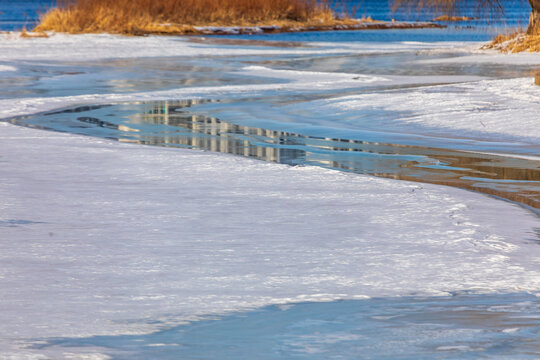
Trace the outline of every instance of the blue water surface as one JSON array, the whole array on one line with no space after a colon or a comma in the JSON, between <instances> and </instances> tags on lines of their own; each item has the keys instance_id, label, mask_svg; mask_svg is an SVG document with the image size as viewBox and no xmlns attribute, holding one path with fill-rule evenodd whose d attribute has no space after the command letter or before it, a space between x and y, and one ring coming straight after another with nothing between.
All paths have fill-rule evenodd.
<instances>
[{"instance_id":1,"label":"blue water surface","mask_svg":"<svg viewBox=\"0 0 540 360\"><path fill-rule=\"evenodd\" d=\"M5 31L21 30L24 26L29 29L33 28L38 20L40 14L45 12L49 8L55 6L56 0L0 0L0 30Z\"/></svg>"},{"instance_id":2,"label":"blue water surface","mask_svg":"<svg viewBox=\"0 0 540 360\"><path fill-rule=\"evenodd\" d=\"M489 41L497 34L510 32L527 27L530 10L530 6L526 0L513 0L501 1L502 5L501 12L493 12L479 6L480 1L472 0L464 0L456 11L456 15L474 17L473 21L447 22L438 22L447 27L443 29L380 30L364 31L342 31L287 33L252 35L234 35L226 37L260 40L293 41L351 42L399 42L403 41L422 42L463 41ZM444 12L432 10L404 9L394 9L394 1L384 0L344 0L342 1L333 1L335 10L338 14L342 9L358 18L365 17L370 17L377 20L392 21L431 21Z\"/></svg>"},{"instance_id":3,"label":"blue water surface","mask_svg":"<svg viewBox=\"0 0 540 360\"><path fill-rule=\"evenodd\" d=\"M211 317L172 328L165 326L163 330L154 333L141 335L96 336L87 338L62 338L45 340L36 348L60 347L67 351L71 348L94 348L116 359L308 359L312 360L341 359L534 359L540 358L540 303L535 295L519 294L491 295L457 294L446 297L406 297L276 305L225 316Z\"/></svg>"}]
</instances>

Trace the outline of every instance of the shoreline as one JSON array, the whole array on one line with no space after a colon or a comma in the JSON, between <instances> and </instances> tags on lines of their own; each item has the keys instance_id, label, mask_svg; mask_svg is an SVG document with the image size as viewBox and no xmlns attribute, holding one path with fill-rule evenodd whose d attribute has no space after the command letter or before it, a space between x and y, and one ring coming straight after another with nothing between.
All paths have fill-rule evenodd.
<instances>
[{"instance_id":1,"label":"shoreline","mask_svg":"<svg viewBox=\"0 0 540 360\"><path fill-rule=\"evenodd\" d=\"M446 28L448 26L434 22L381 21L376 20L352 19L327 23L317 24L287 23L280 25L270 25L266 24L262 25L238 26L232 25L225 26L201 25L194 26L188 25L164 24L153 24L151 29L142 29L124 33L120 32L65 32L50 30L39 30L39 23L34 29L29 31L24 28L20 30L0 32L1 33L21 33L21 37L27 38L46 37L53 33L83 34L102 33L114 35L139 36L159 35L168 36L211 35L245 35L305 32L326 31L350 31L373 30L412 29L441 28Z\"/></svg>"},{"instance_id":2,"label":"shoreline","mask_svg":"<svg viewBox=\"0 0 540 360\"><path fill-rule=\"evenodd\" d=\"M195 26L196 33L189 35L224 35L257 34L270 34L292 32L332 31L378 30L403 29L447 28L446 26L432 22L387 22L383 21L363 22L361 21L357 24L308 25L306 26L274 26L228 26L218 27L208 26Z\"/></svg>"}]
</instances>

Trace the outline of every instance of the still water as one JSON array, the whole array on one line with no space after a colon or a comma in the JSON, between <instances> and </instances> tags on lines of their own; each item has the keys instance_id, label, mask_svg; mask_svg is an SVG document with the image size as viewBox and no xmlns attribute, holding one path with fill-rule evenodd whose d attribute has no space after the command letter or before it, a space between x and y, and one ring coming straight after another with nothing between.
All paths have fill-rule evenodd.
<instances>
[{"instance_id":1,"label":"still water","mask_svg":"<svg viewBox=\"0 0 540 360\"><path fill-rule=\"evenodd\" d=\"M57 1L53 0L0 0L0 31L15 31L20 30L24 27L30 29L34 27L39 19L39 15L45 12L49 8L53 7Z\"/></svg>"},{"instance_id":2,"label":"still water","mask_svg":"<svg viewBox=\"0 0 540 360\"><path fill-rule=\"evenodd\" d=\"M428 298L407 297L397 298L381 298L320 303L304 303L270 306L255 310L206 319L145 335L98 336L86 338L72 338L50 339L35 348L59 347L67 350L95 348L115 359L306 359L314 360L341 359L534 359L540 358L540 303L534 295L519 294L489 295L457 294L450 297Z\"/></svg>"},{"instance_id":3,"label":"still water","mask_svg":"<svg viewBox=\"0 0 540 360\"><path fill-rule=\"evenodd\" d=\"M369 134L369 140L362 140L304 135L291 132L241 125L197 114L197 105L213 104L222 107L228 103L214 100L185 100L129 103L110 105L84 106L11 119L12 123L27 126L113 139L123 142L214 151L255 158L266 161L294 165L309 165L397 179L425 182L455 186L494 195L540 209L540 171L538 161L479 153L490 149L489 145L474 141L474 152L412 145L394 144L384 140L392 140L391 136L384 133L379 135ZM425 145L437 142L426 137ZM472 146L466 142L459 146L465 148ZM408 141L404 134L401 143Z\"/></svg>"}]
</instances>

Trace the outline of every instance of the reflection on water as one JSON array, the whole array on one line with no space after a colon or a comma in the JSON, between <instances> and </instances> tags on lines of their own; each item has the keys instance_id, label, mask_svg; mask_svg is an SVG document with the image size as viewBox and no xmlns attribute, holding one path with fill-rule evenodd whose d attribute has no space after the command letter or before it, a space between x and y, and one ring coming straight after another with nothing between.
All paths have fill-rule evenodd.
<instances>
[{"instance_id":1,"label":"reflection on water","mask_svg":"<svg viewBox=\"0 0 540 360\"><path fill-rule=\"evenodd\" d=\"M319 56L299 56L293 59L274 59L257 62L257 64L267 66L274 69L281 69L302 71L329 72L384 75L419 76L441 76L445 75L452 76L458 75L488 77L501 79L506 78L529 77L536 71L538 65L530 64L513 65L507 64L466 63L452 62L452 58L467 55L464 51L456 50L439 54L426 51L366 54ZM446 60L440 63L428 63L434 60ZM421 62L427 60L427 63Z\"/></svg>"},{"instance_id":2,"label":"reflection on water","mask_svg":"<svg viewBox=\"0 0 540 360\"><path fill-rule=\"evenodd\" d=\"M109 105L85 106L13 119L12 123L28 126L108 138L126 142L163 146L199 149L227 153L292 165L311 165L385 177L455 186L498 196L525 204L540 209L540 167L538 161L500 156L425 147L309 136L287 132L244 126L222 121L214 117L201 116L189 110L192 105L218 101L212 100L187 100L183 101L164 101Z\"/></svg>"},{"instance_id":3,"label":"reflection on water","mask_svg":"<svg viewBox=\"0 0 540 360\"><path fill-rule=\"evenodd\" d=\"M496 295L472 295L462 294L449 297L422 298L414 297L388 298L280 305L199 321L150 334L138 335L99 336L84 338L49 339L35 347L40 349L55 347L60 349L94 347L116 359L358 359L476 359L480 358L517 359L538 359L540 355L540 325L538 321L540 314L539 303L534 295L522 294Z\"/></svg>"},{"instance_id":4,"label":"reflection on water","mask_svg":"<svg viewBox=\"0 0 540 360\"><path fill-rule=\"evenodd\" d=\"M253 78L241 77L233 73L241 66L235 59L220 58L217 62L215 58L200 56L196 58L169 57L155 58L117 59L60 62L54 61L17 61L5 64L18 68L16 72L3 73L0 77L0 99L9 98L19 98L25 96L42 96L47 97L80 95L85 94L122 93L151 91L190 87L229 85L241 84L245 85L262 83L268 80Z\"/></svg>"}]
</instances>

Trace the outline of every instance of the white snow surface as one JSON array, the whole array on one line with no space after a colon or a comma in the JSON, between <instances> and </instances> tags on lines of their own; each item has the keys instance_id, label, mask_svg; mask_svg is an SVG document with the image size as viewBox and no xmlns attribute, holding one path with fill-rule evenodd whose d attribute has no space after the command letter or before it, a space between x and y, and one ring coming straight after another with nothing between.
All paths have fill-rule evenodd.
<instances>
[{"instance_id":1,"label":"white snow surface","mask_svg":"<svg viewBox=\"0 0 540 360\"><path fill-rule=\"evenodd\" d=\"M501 53L496 50L483 50L478 49L474 50L471 50L468 54L457 57L422 60L419 62L427 64L446 63L477 64L488 63L497 64L520 65L540 65L540 57L539 53L535 52L507 53ZM429 52L438 50L425 50ZM445 51L447 50L443 49L441 50Z\"/></svg>"},{"instance_id":2,"label":"white snow surface","mask_svg":"<svg viewBox=\"0 0 540 360\"><path fill-rule=\"evenodd\" d=\"M0 122L0 230L3 248L0 257L0 278L3 295L0 299L1 358L11 353L36 354L40 351L20 348L31 338L148 332L160 325L175 324L195 316L279 303L419 294L440 295L455 291L504 292L526 291L536 293L540 292L540 248L535 241L534 229L539 223L536 216L515 205L457 189L368 177L311 167L293 167L198 151L149 147L26 128Z\"/></svg>"},{"instance_id":3,"label":"white snow surface","mask_svg":"<svg viewBox=\"0 0 540 360\"><path fill-rule=\"evenodd\" d=\"M351 44L313 43L314 47L290 48L268 47L249 47L206 44L191 42L187 38L162 36L127 37L105 34L85 34L81 35L53 34L48 38L20 38L19 34L15 32L10 34L0 34L0 61L11 60L67 60L71 61L119 58L180 56L190 57L211 56L238 56L284 54L331 54L396 52L401 51L440 48L455 48L461 45L453 42L437 43L416 43L406 42L387 44L378 43L370 44Z\"/></svg>"},{"instance_id":4,"label":"white snow surface","mask_svg":"<svg viewBox=\"0 0 540 360\"><path fill-rule=\"evenodd\" d=\"M188 88L127 95L109 94L99 96L90 94L63 98L33 99L27 98L0 100L0 118L23 113L29 113L54 108L57 103L74 104L93 102L122 101L209 96L244 96L271 91L297 91L318 89L333 90L358 87L395 86L418 84L463 83L458 85L425 86L391 93L392 101L388 101L389 94L385 92L361 94L316 102L320 113L351 115L373 108L410 113L410 115L396 119L396 126L401 126L406 133L411 126L419 126L442 131L445 135L458 137L471 132L484 139L491 136L518 136L536 139L540 136L538 112L540 87L534 86L531 78L500 80L493 80L470 76L409 76L373 75L282 70L259 66L247 66L236 71L241 75L274 78L276 82L260 85L247 85ZM1 34L0 39L0 61L7 62L0 69L12 71L17 61L75 61L120 58L173 56L188 57L211 56L256 56L327 54L363 54L407 51L430 52L445 52L458 50L469 55L433 60L428 60L435 62L488 62L514 64L540 63L540 54L504 54L479 49L480 44L438 43L405 42L389 43L309 43L312 47L287 48L256 46L236 46L196 43L177 37L125 37L110 35L75 35L55 34L47 38L20 39L16 34Z\"/></svg>"},{"instance_id":5,"label":"white snow surface","mask_svg":"<svg viewBox=\"0 0 540 360\"><path fill-rule=\"evenodd\" d=\"M540 293L540 248L537 242L538 216L515 205L458 189L369 177L310 167L290 167L237 157L190 150L155 148L0 124L0 334L0 358L71 358L73 354L24 347L37 338L149 332L206 314L220 313L271 304L419 294L442 295L457 291ZM526 79L508 80L484 80L469 83L426 87L393 93L363 94L313 102L320 110L336 113L360 111L367 106L378 106L393 110L414 111L400 122L445 128L450 132L473 131L540 138L537 113L539 91ZM416 43L351 45L327 44L326 48L302 48L238 47L197 44L173 37L144 37L128 38L106 35L54 35L47 39L24 39L0 34L0 60L9 68L19 60L70 61L145 56L195 56L267 54L352 53L437 49L437 45ZM289 71L250 66L238 72L277 79L267 84L187 88L152 92L0 100L0 119L77 104L207 97L239 97L268 92L299 92L317 87L330 89L412 83L407 77ZM418 77L414 81L436 82ZM97 350L87 356L99 356Z\"/></svg>"},{"instance_id":6,"label":"white snow surface","mask_svg":"<svg viewBox=\"0 0 540 360\"><path fill-rule=\"evenodd\" d=\"M462 136L469 134L482 133L484 138L499 136L513 136L526 137L533 141L540 143L540 86L536 86L532 78L519 78L517 79L491 80L415 88L407 91L367 93L318 101L314 106L319 107L321 111L339 115L364 112L376 109L403 113L395 121L403 126L413 124L440 130L450 134L458 134Z\"/></svg>"}]
</instances>

